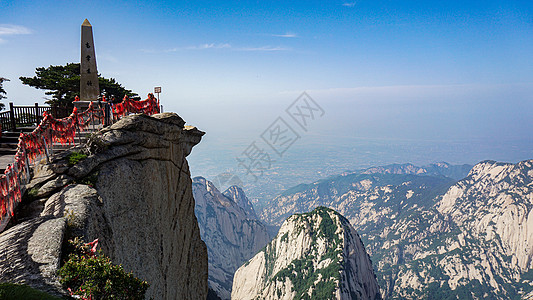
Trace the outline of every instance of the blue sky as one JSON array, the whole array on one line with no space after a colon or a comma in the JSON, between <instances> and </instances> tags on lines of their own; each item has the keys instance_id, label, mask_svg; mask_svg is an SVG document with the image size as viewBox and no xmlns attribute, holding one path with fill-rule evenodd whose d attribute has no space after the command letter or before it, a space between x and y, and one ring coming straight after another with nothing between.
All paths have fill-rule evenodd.
<instances>
[{"instance_id":1,"label":"blue sky","mask_svg":"<svg viewBox=\"0 0 533 300\"><path fill-rule=\"evenodd\" d=\"M418 140L522 140L531 141L533 88L533 2L526 1L198 1L6 1L0 0L0 75L12 80L5 84L8 100L17 103L43 102L43 92L21 85L18 76L32 76L36 67L79 61L80 25L86 17L93 25L99 72L106 77L113 77L128 88L144 96L156 86L163 86L161 97L166 110L175 111L187 121L208 132L207 143L215 138L231 141L238 138L249 141L259 134L303 91L307 91L326 111L325 117L314 124L313 134L343 137Z\"/></svg>"}]
</instances>

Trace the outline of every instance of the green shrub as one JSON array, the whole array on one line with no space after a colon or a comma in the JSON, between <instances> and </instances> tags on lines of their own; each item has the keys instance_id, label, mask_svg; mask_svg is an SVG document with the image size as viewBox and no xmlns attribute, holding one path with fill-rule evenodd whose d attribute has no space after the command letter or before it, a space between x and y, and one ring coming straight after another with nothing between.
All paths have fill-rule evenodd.
<instances>
[{"instance_id":1,"label":"green shrub","mask_svg":"<svg viewBox=\"0 0 533 300\"><path fill-rule=\"evenodd\" d=\"M60 282L74 295L78 295L87 299L143 299L149 284L137 278L131 273L126 272L120 265L113 265L110 259L99 252L95 252L95 247L91 248L92 245L83 243L80 239L76 238L74 240L70 240L67 249L70 253L66 262L59 270Z\"/></svg>"},{"instance_id":2,"label":"green shrub","mask_svg":"<svg viewBox=\"0 0 533 300\"><path fill-rule=\"evenodd\" d=\"M68 164L71 166L75 165L85 158L87 158L87 155L79 152L73 152L69 154L67 158L68 160Z\"/></svg>"},{"instance_id":3,"label":"green shrub","mask_svg":"<svg viewBox=\"0 0 533 300\"><path fill-rule=\"evenodd\" d=\"M39 191L39 188L35 187L34 187L29 190L27 190L23 198L27 201L29 202L33 201L37 199L37 195Z\"/></svg>"},{"instance_id":4,"label":"green shrub","mask_svg":"<svg viewBox=\"0 0 533 300\"><path fill-rule=\"evenodd\" d=\"M32 300L59 300L62 298L55 297L43 292L32 288L26 285L17 284L9 283L0 283L0 299L5 300L17 300L21 299Z\"/></svg>"}]
</instances>

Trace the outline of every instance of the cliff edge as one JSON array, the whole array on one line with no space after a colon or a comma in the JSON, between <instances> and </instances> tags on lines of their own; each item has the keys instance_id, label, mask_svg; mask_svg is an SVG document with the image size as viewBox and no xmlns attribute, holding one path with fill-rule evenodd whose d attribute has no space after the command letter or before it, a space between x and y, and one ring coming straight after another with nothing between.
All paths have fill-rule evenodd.
<instances>
[{"instance_id":1,"label":"cliff edge","mask_svg":"<svg viewBox=\"0 0 533 300\"><path fill-rule=\"evenodd\" d=\"M80 236L87 241L99 238L101 250L116 264L120 264L150 285L145 297L157 299L205 299L207 295L207 249L200 237L200 232L194 212L194 203L190 174L186 158L193 146L200 142L203 132L189 126L175 113L162 113L151 117L144 115L131 115L104 129L90 137L87 146L74 148L54 157L50 163L38 165L28 189L32 202L27 199L17 214L18 222L0 235L0 280L27 284L55 294L63 293L55 275L60 262L61 245L68 236ZM69 160L73 153L84 153L89 155L73 165Z\"/></svg>"}]
</instances>

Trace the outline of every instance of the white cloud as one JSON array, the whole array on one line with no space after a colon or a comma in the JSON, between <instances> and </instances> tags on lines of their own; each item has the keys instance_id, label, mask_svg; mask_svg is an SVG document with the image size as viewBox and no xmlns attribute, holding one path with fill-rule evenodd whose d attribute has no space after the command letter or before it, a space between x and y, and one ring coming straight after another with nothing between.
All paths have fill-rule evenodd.
<instances>
[{"instance_id":1,"label":"white cloud","mask_svg":"<svg viewBox=\"0 0 533 300\"><path fill-rule=\"evenodd\" d=\"M284 34L272 34L271 36L277 37L290 38L294 38L298 37L296 33L290 32L288 32Z\"/></svg>"},{"instance_id":2,"label":"white cloud","mask_svg":"<svg viewBox=\"0 0 533 300\"><path fill-rule=\"evenodd\" d=\"M31 34L32 32L31 30L23 26L10 24L0 24L0 36L4 35L16 35L27 34Z\"/></svg>"},{"instance_id":3,"label":"white cloud","mask_svg":"<svg viewBox=\"0 0 533 300\"><path fill-rule=\"evenodd\" d=\"M187 47L184 49L191 50L196 50L215 49L224 49L231 48L231 45L227 43L220 44L210 43L208 43L197 46L193 46Z\"/></svg>"},{"instance_id":4,"label":"white cloud","mask_svg":"<svg viewBox=\"0 0 533 300\"><path fill-rule=\"evenodd\" d=\"M150 53L165 53L176 52L186 50L199 50L220 49L228 49L232 48L230 44L226 43L206 43L204 44L196 45L192 46L178 47L170 48L161 50L147 49L140 49L141 52Z\"/></svg>"},{"instance_id":5,"label":"white cloud","mask_svg":"<svg viewBox=\"0 0 533 300\"><path fill-rule=\"evenodd\" d=\"M199 51L208 50L225 49L233 51L252 51L265 52L284 51L288 51L292 50L291 48L276 46L245 47L234 47L228 43L206 43L204 44L196 45L194 46L178 47L161 50L147 49L140 49L141 52L148 53L166 53L182 51L191 50L197 50Z\"/></svg>"},{"instance_id":6,"label":"white cloud","mask_svg":"<svg viewBox=\"0 0 533 300\"><path fill-rule=\"evenodd\" d=\"M292 50L291 48L276 46L278 47L267 46L264 46L260 47L247 47L237 48L234 50L241 51L263 51L267 52L278 51L288 51Z\"/></svg>"},{"instance_id":7,"label":"white cloud","mask_svg":"<svg viewBox=\"0 0 533 300\"><path fill-rule=\"evenodd\" d=\"M31 34L32 32L31 30L23 26L10 24L0 24L0 44L4 44L8 41L4 38L1 37L3 36L22 35L27 34Z\"/></svg>"},{"instance_id":8,"label":"white cloud","mask_svg":"<svg viewBox=\"0 0 533 300\"><path fill-rule=\"evenodd\" d=\"M342 6L349 7L354 7L356 4L356 2L346 2L342 4Z\"/></svg>"}]
</instances>

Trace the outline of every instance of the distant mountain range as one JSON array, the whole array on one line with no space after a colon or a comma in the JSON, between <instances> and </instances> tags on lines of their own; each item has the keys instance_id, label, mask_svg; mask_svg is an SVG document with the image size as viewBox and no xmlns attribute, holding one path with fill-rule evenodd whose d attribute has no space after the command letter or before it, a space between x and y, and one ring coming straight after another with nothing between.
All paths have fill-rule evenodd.
<instances>
[{"instance_id":1,"label":"distant mountain range","mask_svg":"<svg viewBox=\"0 0 533 300\"><path fill-rule=\"evenodd\" d=\"M269 224L279 226L286 218L295 213L307 212L320 205L331 207L352 220L359 211L358 204L362 201L370 203L377 209L381 207L387 210L392 206L408 199L411 204L427 206L427 200L431 202L433 198L443 193L460 178L464 178L473 166L467 165L456 166L445 163L437 163L422 167L418 167L411 164L396 164L380 167L374 167L353 172L348 172L309 184L301 184L287 190L275 198L263 209L260 218ZM358 219L358 223L373 223L373 217L362 214Z\"/></svg>"},{"instance_id":2,"label":"distant mountain range","mask_svg":"<svg viewBox=\"0 0 533 300\"><path fill-rule=\"evenodd\" d=\"M299 185L286 191L271 201L259 216L266 222L278 226L290 215L310 211L319 206L330 207L345 216L359 233L372 259L383 297L389 299L410 299L485 298L506 299L533 298L533 260L533 159L514 164L485 161L472 167L467 165L457 166L441 163L418 167L408 164L371 168L355 172L349 172L309 184Z\"/></svg>"},{"instance_id":3,"label":"distant mountain range","mask_svg":"<svg viewBox=\"0 0 533 300\"><path fill-rule=\"evenodd\" d=\"M435 176L442 176L451 178L457 180L464 178L468 173L472 167L472 165L465 164L461 165L452 165L445 162L439 162L420 167L418 167L410 163L404 164L393 164L385 166L368 168L354 173L369 174L403 174Z\"/></svg>"}]
</instances>

